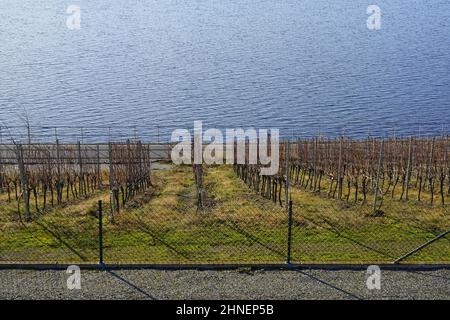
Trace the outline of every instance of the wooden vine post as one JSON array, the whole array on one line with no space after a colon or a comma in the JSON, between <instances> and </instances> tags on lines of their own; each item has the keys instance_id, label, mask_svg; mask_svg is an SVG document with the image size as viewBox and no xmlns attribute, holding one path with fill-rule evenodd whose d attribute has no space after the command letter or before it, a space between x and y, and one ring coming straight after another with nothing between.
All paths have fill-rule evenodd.
<instances>
[{"instance_id":1,"label":"wooden vine post","mask_svg":"<svg viewBox=\"0 0 450 320\"><path fill-rule=\"evenodd\" d=\"M342 203L342 161L342 143L343 137L341 136L339 140L339 149L338 168L338 182L337 180L338 186L338 200L340 206Z\"/></svg>"},{"instance_id":2,"label":"wooden vine post","mask_svg":"<svg viewBox=\"0 0 450 320\"><path fill-rule=\"evenodd\" d=\"M31 219L30 215L29 198L29 188L27 175L25 169L23 150L23 149L22 145L17 145L17 152L18 162L19 172L21 184L22 196L24 203L25 217L25 219L28 223Z\"/></svg>"},{"instance_id":3,"label":"wooden vine post","mask_svg":"<svg viewBox=\"0 0 450 320\"><path fill-rule=\"evenodd\" d=\"M285 207L288 212L289 208L289 193L290 181L289 177L290 167L290 142L288 139L286 142L286 153L285 157L286 165L285 171L286 169L286 177L285 196Z\"/></svg>"},{"instance_id":4,"label":"wooden vine post","mask_svg":"<svg viewBox=\"0 0 450 320\"><path fill-rule=\"evenodd\" d=\"M381 169L383 162L383 156L384 144L384 140L382 139L381 141L379 157L377 168L376 178L375 183L374 202L373 212L375 213L377 210L377 203L379 191L379 181L381 173Z\"/></svg>"},{"instance_id":5,"label":"wooden vine post","mask_svg":"<svg viewBox=\"0 0 450 320\"><path fill-rule=\"evenodd\" d=\"M112 145L110 142L108 147L109 161L109 179L110 191L111 215L110 217L111 221L114 221L114 215L118 210L118 206L116 202L116 190L114 174L113 159L113 154Z\"/></svg>"}]
</instances>

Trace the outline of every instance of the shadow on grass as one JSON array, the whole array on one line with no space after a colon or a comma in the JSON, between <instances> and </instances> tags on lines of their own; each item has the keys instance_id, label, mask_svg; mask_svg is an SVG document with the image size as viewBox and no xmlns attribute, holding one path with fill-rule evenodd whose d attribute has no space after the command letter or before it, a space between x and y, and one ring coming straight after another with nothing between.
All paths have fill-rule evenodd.
<instances>
[{"instance_id":1,"label":"shadow on grass","mask_svg":"<svg viewBox=\"0 0 450 320\"><path fill-rule=\"evenodd\" d=\"M246 231L237 225L235 222L231 221L227 222L222 223L227 227L241 234L246 237L249 241L251 244L255 243L261 246L269 251L278 255L283 259L285 259L287 254L278 250L275 249L260 241L257 237Z\"/></svg>"},{"instance_id":2,"label":"shadow on grass","mask_svg":"<svg viewBox=\"0 0 450 320\"><path fill-rule=\"evenodd\" d=\"M83 261L87 261L86 257L72 247L68 242L64 240L60 234L55 230L56 231L53 231L43 223L38 221L35 221L35 223L41 227L44 230L56 239L74 254Z\"/></svg>"},{"instance_id":3,"label":"shadow on grass","mask_svg":"<svg viewBox=\"0 0 450 320\"><path fill-rule=\"evenodd\" d=\"M153 230L146 225L141 222L142 224L138 226L139 230L149 235L153 238L155 242L159 242L165 246L170 250L176 254L187 260L191 260L191 258L189 255L175 247L167 242Z\"/></svg>"},{"instance_id":4,"label":"shadow on grass","mask_svg":"<svg viewBox=\"0 0 450 320\"><path fill-rule=\"evenodd\" d=\"M302 217L304 219L308 221L317 227L325 229L334 233L338 236L351 242L367 250L375 252L383 256L384 257L391 259L395 259L396 257L386 252L370 246L366 244L351 237L344 232L340 230L339 231L339 226L335 223L331 222L329 219L325 219L323 218L325 223L330 227L327 228L312 220Z\"/></svg>"},{"instance_id":5,"label":"shadow on grass","mask_svg":"<svg viewBox=\"0 0 450 320\"><path fill-rule=\"evenodd\" d=\"M391 216L387 217L398 224L406 224L410 229L406 229L407 232L412 235L418 235L418 233L411 230L413 228L417 230L419 230L428 234L432 236L432 237L436 237L437 236L449 228L444 227L437 229L435 227L429 226L424 226L418 225L415 223L411 223L403 221L401 219ZM446 239L450 242L450 238Z\"/></svg>"}]
</instances>

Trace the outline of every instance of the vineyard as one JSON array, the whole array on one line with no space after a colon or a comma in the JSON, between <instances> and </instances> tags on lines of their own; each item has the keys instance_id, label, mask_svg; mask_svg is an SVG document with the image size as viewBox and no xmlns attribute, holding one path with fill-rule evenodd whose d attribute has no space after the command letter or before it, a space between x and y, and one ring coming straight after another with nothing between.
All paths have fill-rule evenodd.
<instances>
[{"instance_id":1,"label":"vineyard","mask_svg":"<svg viewBox=\"0 0 450 320\"><path fill-rule=\"evenodd\" d=\"M78 144L63 144L5 145L0 150L0 263L96 263L98 259L100 216L104 225L103 246L106 263L182 264L271 263L391 263L399 259L406 263L448 263L450 258L450 159L450 139L446 137L426 138L403 138L354 140L346 138L331 139L321 137L280 143L280 169L275 176L261 176L259 164L209 165L174 165L169 162L170 150L161 152L165 157L156 157L152 146L135 139L124 142L92 145ZM103 216L99 214L99 200L103 203ZM427 245L408 255L423 244Z\"/></svg>"},{"instance_id":2,"label":"vineyard","mask_svg":"<svg viewBox=\"0 0 450 320\"><path fill-rule=\"evenodd\" d=\"M334 256L343 237L349 240L344 246L349 250L348 254L342 251L341 259L349 254L351 260L359 249L364 248L365 253L356 254L393 259L403 258L402 253L406 253L424 243L440 239L440 243L433 244L422 251L441 250L448 257L450 250L449 230L450 226L450 139L446 137L419 139L413 137L404 139L368 139L364 140L316 138L283 143L280 147L280 169L277 175L261 177L259 173L261 169L261 165L235 164L234 169L235 173L252 191L282 207L287 207L288 201L294 201L294 237L308 239L308 228L318 229L320 234L333 233L341 238L316 244L312 247L305 241L298 244L297 250L305 255L302 260L318 261L316 250L320 250Z\"/></svg>"},{"instance_id":3,"label":"vineyard","mask_svg":"<svg viewBox=\"0 0 450 320\"><path fill-rule=\"evenodd\" d=\"M281 145L280 170L276 176L260 176L261 165L235 164L235 172L246 184L264 197L282 203L283 193L289 186L319 194L323 194L347 206L373 204L375 213L382 210L383 200L387 197L401 201L415 200L420 203L427 203L431 206L438 205L445 207L450 195L450 139L446 137L429 139L369 139L362 141L341 138L332 140L320 138L285 143Z\"/></svg>"},{"instance_id":4,"label":"vineyard","mask_svg":"<svg viewBox=\"0 0 450 320\"><path fill-rule=\"evenodd\" d=\"M131 143L129 139L126 143L111 143L107 145L108 153L106 161L102 162L100 149L100 145L92 146L85 146L80 143L73 145L60 145L57 141L56 145L31 145L25 146L19 145L9 148L9 163L0 165L0 193L6 193L6 200L9 204L13 201L17 203L17 215L20 222L30 222L32 218L31 212L42 213L48 209L58 206L63 206L71 201L87 198L99 190L103 190L105 186L104 181L106 176L110 193L111 217L121 209L131 199L138 193L144 192L151 186L150 171L150 155L149 146L145 146L139 141Z\"/></svg>"}]
</instances>

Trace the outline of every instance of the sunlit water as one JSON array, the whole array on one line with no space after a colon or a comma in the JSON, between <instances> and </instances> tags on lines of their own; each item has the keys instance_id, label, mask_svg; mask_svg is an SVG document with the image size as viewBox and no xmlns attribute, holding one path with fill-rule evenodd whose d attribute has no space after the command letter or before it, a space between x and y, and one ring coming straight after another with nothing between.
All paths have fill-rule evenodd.
<instances>
[{"instance_id":1,"label":"sunlit water","mask_svg":"<svg viewBox=\"0 0 450 320\"><path fill-rule=\"evenodd\" d=\"M78 138L83 126L85 139L95 140L108 135L108 127L112 127L112 134L119 136L136 134L148 138L158 131L163 140L174 128L192 128L194 120L204 120L204 127L256 127L281 128L284 136L302 136L319 134L360 136L371 135L441 134L450 131L450 4L448 0L376 1L382 11L382 27L380 31L368 30L366 8L374 1L320 0L200 0L196 1L140 0L114 1L0 0L0 120L12 132L15 126L25 124L22 115L26 111L33 126L47 126L47 129L32 129L33 138L37 140L53 134L53 126L61 127L58 131L65 139ZM81 6L81 30L69 30L66 26L67 6L73 3Z\"/></svg>"}]
</instances>

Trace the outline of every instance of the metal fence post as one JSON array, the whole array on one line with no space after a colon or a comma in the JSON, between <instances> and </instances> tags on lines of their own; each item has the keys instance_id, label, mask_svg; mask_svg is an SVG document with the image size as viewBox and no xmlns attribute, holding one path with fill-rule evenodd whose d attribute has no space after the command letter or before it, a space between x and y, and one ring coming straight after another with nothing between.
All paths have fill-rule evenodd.
<instances>
[{"instance_id":1,"label":"metal fence post","mask_svg":"<svg viewBox=\"0 0 450 320\"><path fill-rule=\"evenodd\" d=\"M430 240L418 247L408 253L397 259L392 263L397 264L399 263L399 262L416 253L438 240L442 238L448 234L450 234L450 230L446 230L448 231L442 233L434 238Z\"/></svg>"},{"instance_id":2,"label":"metal fence post","mask_svg":"<svg viewBox=\"0 0 450 320\"><path fill-rule=\"evenodd\" d=\"M290 166L290 142L288 139L286 142L286 151L285 155L286 167L285 166L286 174L285 196L285 207L288 211L289 209L289 201L288 203L289 197L290 179L289 180Z\"/></svg>"},{"instance_id":3,"label":"metal fence post","mask_svg":"<svg viewBox=\"0 0 450 320\"><path fill-rule=\"evenodd\" d=\"M288 228L287 247L287 257L286 264L291 264L291 252L292 232L292 226L293 222L292 217L292 200L289 201L288 212Z\"/></svg>"},{"instance_id":4,"label":"metal fence post","mask_svg":"<svg viewBox=\"0 0 450 320\"><path fill-rule=\"evenodd\" d=\"M99 239L98 237L99 245L99 264L100 266L104 266L103 253L103 213L102 200L99 200L98 203L98 228L99 228L98 233Z\"/></svg>"}]
</instances>

